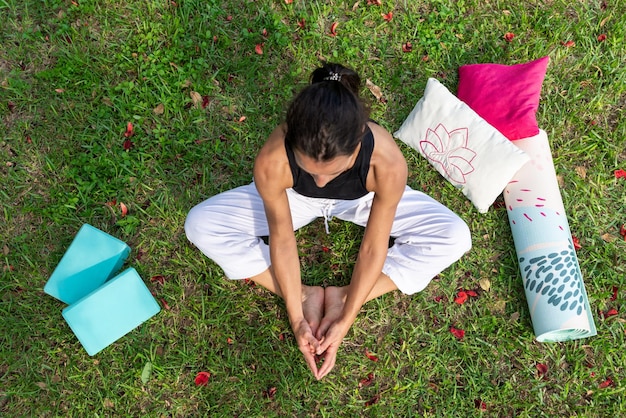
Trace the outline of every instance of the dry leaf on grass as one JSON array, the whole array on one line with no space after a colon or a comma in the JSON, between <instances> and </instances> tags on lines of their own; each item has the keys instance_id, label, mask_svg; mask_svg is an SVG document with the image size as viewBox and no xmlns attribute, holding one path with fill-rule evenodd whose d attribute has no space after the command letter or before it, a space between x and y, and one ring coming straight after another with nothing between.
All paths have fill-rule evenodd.
<instances>
[{"instance_id":1,"label":"dry leaf on grass","mask_svg":"<svg viewBox=\"0 0 626 418\"><path fill-rule=\"evenodd\" d=\"M202 102L202 95L199 93L195 91L191 91L190 94L190 96L193 102L193 106L196 108L198 108L201 106Z\"/></svg>"},{"instance_id":2,"label":"dry leaf on grass","mask_svg":"<svg viewBox=\"0 0 626 418\"><path fill-rule=\"evenodd\" d=\"M367 79L366 82L366 86L370 91L376 98L379 101L383 99L383 95L381 90L380 87L372 83L371 79Z\"/></svg>"}]
</instances>

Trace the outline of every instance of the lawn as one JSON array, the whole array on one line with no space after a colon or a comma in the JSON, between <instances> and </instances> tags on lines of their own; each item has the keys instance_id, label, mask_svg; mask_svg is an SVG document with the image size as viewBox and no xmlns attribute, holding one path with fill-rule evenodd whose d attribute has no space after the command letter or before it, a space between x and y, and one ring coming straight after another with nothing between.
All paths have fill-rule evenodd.
<instances>
[{"instance_id":1,"label":"lawn","mask_svg":"<svg viewBox=\"0 0 626 418\"><path fill-rule=\"evenodd\" d=\"M609 417L626 416L626 241L623 237L626 213L626 155L626 1L506 1L173 0L0 0L0 257L0 416L292 417L371 416ZM535 340L506 210L498 203L483 215L414 150L399 142L409 164L409 186L425 191L458 213L472 229L473 249L417 295L388 294L366 304L340 350L335 370L319 383L311 376L296 346L281 300L258 286L225 280L222 271L188 243L182 227L189 208L207 197L250 181L255 154L284 114L288 102L322 60L340 62L354 68L377 88L362 88L377 121L394 133L422 95L429 76L456 92L459 66L474 63L516 64L550 56L536 120L548 134L569 225L580 246L577 253L598 332L596 337L560 343L540 343ZM65 305L44 293L42 288L80 227L86 222L128 243L133 250L125 266L135 267L162 307L160 313L95 356L88 356L60 314ZM333 219L328 236L321 220L297 232L305 283L347 284L362 234L362 229ZM462 304L453 302L459 289L475 289L477 296ZM211 374L205 384L195 384L200 371ZM461 340L450 332L451 326L466 331Z\"/></svg>"}]
</instances>

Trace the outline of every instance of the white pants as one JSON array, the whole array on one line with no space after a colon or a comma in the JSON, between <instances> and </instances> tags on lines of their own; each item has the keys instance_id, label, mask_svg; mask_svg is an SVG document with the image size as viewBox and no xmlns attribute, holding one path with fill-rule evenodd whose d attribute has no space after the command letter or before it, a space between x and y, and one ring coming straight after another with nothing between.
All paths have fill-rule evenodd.
<instances>
[{"instance_id":1,"label":"white pants","mask_svg":"<svg viewBox=\"0 0 626 418\"><path fill-rule=\"evenodd\" d=\"M457 260L472 247L469 229L463 220L447 208L425 194L407 187L398 206L391 233L395 240L394 245L389 249L383 270L403 293L410 294L423 290L433 277ZM185 229L188 239L223 269L229 279L243 279L262 273L270 266L269 248L260 237L269 235L269 231L263 204L255 186L251 183L214 196L197 205L189 212L185 224ZM321 217L325 219L328 233L328 220L334 217L363 226L367 224L373 198L373 192L357 200L322 199L305 197L292 190L287 190L294 230L298 229Z\"/></svg>"}]
</instances>

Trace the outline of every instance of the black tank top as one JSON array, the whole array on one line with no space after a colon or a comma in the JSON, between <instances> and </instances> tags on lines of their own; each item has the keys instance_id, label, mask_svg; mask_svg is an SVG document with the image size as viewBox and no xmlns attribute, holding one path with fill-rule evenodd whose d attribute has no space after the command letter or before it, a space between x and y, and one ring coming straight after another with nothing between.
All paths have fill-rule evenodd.
<instances>
[{"instance_id":1,"label":"black tank top","mask_svg":"<svg viewBox=\"0 0 626 418\"><path fill-rule=\"evenodd\" d=\"M374 136L368 125L366 131L361 141L361 147L354 164L350 169L344 172L321 188L317 186L312 176L297 165L293 151L286 141L285 146L293 178L293 190L307 197L352 200L365 196L369 192L366 188L366 181L370 166L370 162L374 146Z\"/></svg>"}]
</instances>

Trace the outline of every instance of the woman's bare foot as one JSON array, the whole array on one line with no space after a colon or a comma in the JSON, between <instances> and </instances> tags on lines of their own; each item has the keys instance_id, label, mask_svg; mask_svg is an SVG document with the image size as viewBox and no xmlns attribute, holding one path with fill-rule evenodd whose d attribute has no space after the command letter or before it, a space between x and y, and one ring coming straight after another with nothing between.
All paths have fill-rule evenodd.
<instances>
[{"instance_id":1,"label":"woman's bare foot","mask_svg":"<svg viewBox=\"0 0 626 418\"><path fill-rule=\"evenodd\" d=\"M318 340L322 339L332 324L341 317L343 310L347 294L347 286L339 287L333 286L325 287L324 294L324 315L321 321L318 329L315 335Z\"/></svg>"},{"instance_id":2,"label":"woman's bare foot","mask_svg":"<svg viewBox=\"0 0 626 418\"><path fill-rule=\"evenodd\" d=\"M320 286L309 286L303 285L302 288L303 295L302 296L302 303L304 316L310 327L313 335L315 336L321 321L324 314L325 296L325 290Z\"/></svg>"}]
</instances>

